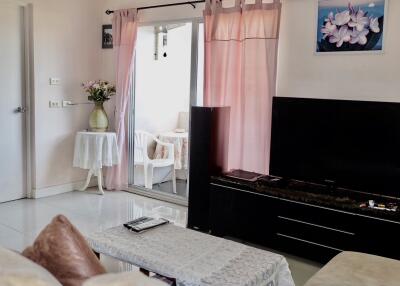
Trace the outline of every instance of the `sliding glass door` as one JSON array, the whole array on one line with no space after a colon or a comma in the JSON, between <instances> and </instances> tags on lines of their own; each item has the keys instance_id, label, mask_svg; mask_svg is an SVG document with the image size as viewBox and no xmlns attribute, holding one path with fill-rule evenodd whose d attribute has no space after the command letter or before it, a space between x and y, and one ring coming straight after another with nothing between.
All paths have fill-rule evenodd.
<instances>
[{"instance_id":1,"label":"sliding glass door","mask_svg":"<svg viewBox=\"0 0 400 286\"><path fill-rule=\"evenodd\" d=\"M203 93L204 37L204 27L199 19L190 21L166 22L153 24L139 27L136 53L134 77L134 92L129 122L130 130L129 134L130 158L129 183L133 192L157 198L185 204L188 197L188 176L190 164L189 152L190 138L190 105L202 105Z\"/></svg>"}]
</instances>

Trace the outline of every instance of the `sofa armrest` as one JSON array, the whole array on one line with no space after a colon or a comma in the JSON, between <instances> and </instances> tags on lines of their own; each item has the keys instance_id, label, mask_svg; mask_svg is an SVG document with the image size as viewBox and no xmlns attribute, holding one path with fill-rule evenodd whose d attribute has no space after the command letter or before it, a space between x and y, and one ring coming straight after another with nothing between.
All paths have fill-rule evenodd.
<instances>
[{"instance_id":1,"label":"sofa armrest","mask_svg":"<svg viewBox=\"0 0 400 286\"><path fill-rule=\"evenodd\" d=\"M392 286L398 286L400 279L400 261L382 257L362 253L352 252L343 252L334 258L324 267L307 282L305 286L375 286L379 285Z\"/></svg>"}]
</instances>

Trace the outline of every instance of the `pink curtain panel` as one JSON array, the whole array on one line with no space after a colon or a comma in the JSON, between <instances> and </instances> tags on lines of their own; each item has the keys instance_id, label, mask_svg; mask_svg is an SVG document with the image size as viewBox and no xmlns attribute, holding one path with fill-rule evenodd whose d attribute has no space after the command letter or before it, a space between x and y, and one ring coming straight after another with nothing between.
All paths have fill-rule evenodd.
<instances>
[{"instance_id":1,"label":"pink curtain panel","mask_svg":"<svg viewBox=\"0 0 400 286\"><path fill-rule=\"evenodd\" d=\"M204 101L206 106L229 106L231 110L229 137L229 154L226 169L241 169L269 175L270 142L271 138L272 100L276 93L277 55L281 5L280 0L275 0L271 3L264 3L260 0L256 0L255 4L245 4L243 0L237 0L234 8L223 8L219 0L208 0L206 4L205 16L205 38L206 42L205 53L205 88Z\"/></svg>"},{"instance_id":2,"label":"pink curtain panel","mask_svg":"<svg viewBox=\"0 0 400 286\"><path fill-rule=\"evenodd\" d=\"M113 42L115 55L116 71L116 109L115 128L117 135L118 144L121 160L121 164L112 168L108 169L105 183L108 190L126 190L128 186L128 116L129 106L132 89L132 81L133 63L135 48L137 37L137 9L123 10L115 11L113 19Z\"/></svg>"}]
</instances>

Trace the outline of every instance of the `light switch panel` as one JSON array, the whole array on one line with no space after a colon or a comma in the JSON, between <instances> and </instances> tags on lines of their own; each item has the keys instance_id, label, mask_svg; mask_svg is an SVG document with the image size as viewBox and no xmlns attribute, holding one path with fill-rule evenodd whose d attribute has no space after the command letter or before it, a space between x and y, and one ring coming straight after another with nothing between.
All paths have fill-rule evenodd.
<instances>
[{"instance_id":1,"label":"light switch panel","mask_svg":"<svg viewBox=\"0 0 400 286\"><path fill-rule=\"evenodd\" d=\"M49 107L52 108L61 108L61 102L59 101L51 101L53 100L49 101Z\"/></svg>"},{"instance_id":2,"label":"light switch panel","mask_svg":"<svg viewBox=\"0 0 400 286\"><path fill-rule=\"evenodd\" d=\"M60 85L61 83L61 79L59 78L50 78L49 82L51 86L52 85Z\"/></svg>"}]
</instances>

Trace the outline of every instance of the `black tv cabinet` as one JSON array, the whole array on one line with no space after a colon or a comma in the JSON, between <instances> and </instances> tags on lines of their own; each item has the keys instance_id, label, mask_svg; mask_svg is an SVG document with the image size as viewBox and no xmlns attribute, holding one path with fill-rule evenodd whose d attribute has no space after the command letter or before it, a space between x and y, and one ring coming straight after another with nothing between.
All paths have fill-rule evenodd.
<instances>
[{"instance_id":1,"label":"black tv cabinet","mask_svg":"<svg viewBox=\"0 0 400 286\"><path fill-rule=\"evenodd\" d=\"M358 207L360 202L370 199L383 199L363 194L349 194L342 190L325 190L321 188L312 188L308 191L309 185L300 183L293 183L286 186L270 186L261 182L245 182L224 177L213 177L210 182L210 207L209 211L210 231L212 235L233 237L243 240L324 263L328 261L342 251L356 251L388 257L400 260L400 217L399 212L390 212Z\"/></svg>"}]
</instances>

